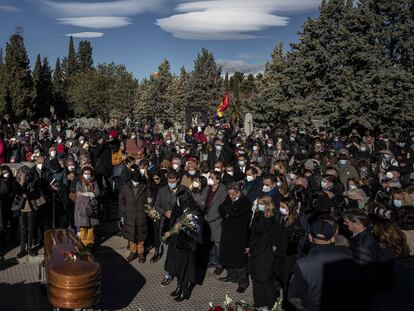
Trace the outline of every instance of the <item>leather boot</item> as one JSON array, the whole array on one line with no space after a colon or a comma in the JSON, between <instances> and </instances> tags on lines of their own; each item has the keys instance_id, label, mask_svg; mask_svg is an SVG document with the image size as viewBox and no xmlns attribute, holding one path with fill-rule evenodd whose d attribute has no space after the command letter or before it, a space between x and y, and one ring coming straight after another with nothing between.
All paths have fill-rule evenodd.
<instances>
[{"instance_id":1,"label":"leather boot","mask_svg":"<svg viewBox=\"0 0 414 311\"><path fill-rule=\"evenodd\" d=\"M150 260L151 263L155 263L161 259L162 257L163 251L163 247L161 244L161 246L155 249L155 251L154 255Z\"/></svg>"},{"instance_id":2,"label":"leather boot","mask_svg":"<svg viewBox=\"0 0 414 311\"><path fill-rule=\"evenodd\" d=\"M182 284L177 282L177 286L175 290L169 294L172 296L175 297L177 296L180 296L182 292Z\"/></svg>"}]
</instances>

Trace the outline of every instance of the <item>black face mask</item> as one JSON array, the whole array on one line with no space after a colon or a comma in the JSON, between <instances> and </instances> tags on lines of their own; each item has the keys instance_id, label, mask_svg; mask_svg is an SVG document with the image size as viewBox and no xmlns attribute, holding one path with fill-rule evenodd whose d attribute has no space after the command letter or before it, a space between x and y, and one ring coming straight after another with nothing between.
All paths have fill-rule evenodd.
<instances>
[{"instance_id":1,"label":"black face mask","mask_svg":"<svg viewBox=\"0 0 414 311\"><path fill-rule=\"evenodd\" d=\"M348 199L348 208L351 209L358 209L358 202L356 200Z\"/></svg>"}]
</instances>

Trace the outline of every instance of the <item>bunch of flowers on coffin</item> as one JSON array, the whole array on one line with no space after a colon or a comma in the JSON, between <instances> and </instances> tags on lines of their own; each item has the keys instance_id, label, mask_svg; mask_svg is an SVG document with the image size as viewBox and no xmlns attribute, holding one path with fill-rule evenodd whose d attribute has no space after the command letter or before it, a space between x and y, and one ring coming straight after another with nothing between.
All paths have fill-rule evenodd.
<instances>
[{"instance_id":1,"label":"bunch of flowers on coffin","mask_svg":"<svg viewBox=\"0 0 414 311\"><path fill-rule=\"evenodd\" d=\"M147 215L155 222L159 221L161 216L159 212L152 206L148 204L145 204L144 206L144 210Z\"/></svg>"},{"instance_id":2,"label":"bunch of flowers on coffin","mask_svg":"<svg viewBox=\"0 0 414 311\"><path fill-rule=\"evenodd\" d=\"M166 232L162 238L163 243L170 237L177 234L182 231L185 231L189 235L193 237L198 240L197 236L199 236L201 232L201 221L199 217L189 209L185 209L183 213L176 221L174 225L170 230Z\"/></svg>"},{"instance_id":3,"label":"bunch of flowers on coffin","mask_svg":"<svg viewBox=\"0 0 414 311\"><path fill-rule=\"evenodd\" d=\"M209 308L208 311L256 311L260 310L254 307L242 300L238 301L233 301L233 300L227 293L223 302L221 305L215 305L214 300L213 294L212 296L212 300L209 304ZM270 311L282 311L282 300L278 300Z\"/></svg>"},{"instance_id":4,"label":"bunch of flowers on coffin","mask_svg":"<svg viewBox=\"0 0 414 311\"><path fill-rule=\"evenodd\" d=\"M62 254L65 262L66 261L75 262L82 259L84 257L90 255L90 253L86 251L82 252L78 252L71 250L64 250Z\"/></svg>"}]
</instances>

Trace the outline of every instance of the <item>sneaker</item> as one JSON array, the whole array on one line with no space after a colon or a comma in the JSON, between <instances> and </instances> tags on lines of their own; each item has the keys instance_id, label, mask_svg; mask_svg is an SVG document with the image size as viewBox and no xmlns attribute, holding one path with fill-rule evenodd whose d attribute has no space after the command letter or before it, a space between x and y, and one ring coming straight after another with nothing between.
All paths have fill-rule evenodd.
<instances>
[{"instance_id":1,"label":"sneaker","mask_svg":"<svg viewBox=\"0 0 414 311\"><path fill-rule=\"evenodd\" d=\"M163 287L167 286L171 283L172 279L167 277L166 277L162 280L161 285Z\"/></svg>"}]
</instances>

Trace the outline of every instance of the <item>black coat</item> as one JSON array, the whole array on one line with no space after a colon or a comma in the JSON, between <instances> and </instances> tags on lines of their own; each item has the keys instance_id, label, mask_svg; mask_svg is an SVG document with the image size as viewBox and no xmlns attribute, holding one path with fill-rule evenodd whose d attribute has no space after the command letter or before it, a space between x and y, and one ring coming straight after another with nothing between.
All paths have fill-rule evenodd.
<instances>
[{"instance_id":1,"label":"black coat","mask_svg":"<svg viewBox=\"0 0 414 311\"><path fill-rule=\"evenodd\" d=\"M224 204L219 207L220 216L222 217L222 227L220 249L220 263L225 266L235 267L240 268L245 266L247 258L245 252L248 242L248 236L249 224L251 216L251 203L247 197L242 194L236 202L232 202L228 197Z\"/></svg>"},{"instance_id":2,"label":"black coat","mask_svg":"<svg viewBox=\"0 0 414 311\"><path fill-rule=\"evenodd\" d=\"M267 283L271 281L273 277L272 267L273 261L273 254L272 245L275 233L278 227L277 221L275 217L265 218L264 213L258 212L254 217L251 227L251 230L249 240L249 246L250 250L249 255L249 273L251 274L252 278L261 283Z\"/></svg>"},{"instance_id":3,"label":"black coat","mask_svg":"<svg viewBox=\"0 0 414 311\"><path fill-rule=\"evenodd\" d=\"M147 216L144 209L144 204L147 204L147 200L151 195L148 187L144 184L140 183L135 190L131 180L128 183L121 188L119 196L119 205L122 217L124 217L124 223L122 233L124 238L136 242L146 240L148 234L147 221Z\"/></svg>"},{"instance_id":4,"label":"black coat","mask_svg":"<svg viewBox=\"0 0 414 311\"><path fill-rule=\"evenodd\" d=\"M362 265L380 261L380 254L379 243L368 229L367 229L362 232L354 236L350 240L350 247L352 251L355 262Z\"/></svg>"}]
</instances>

